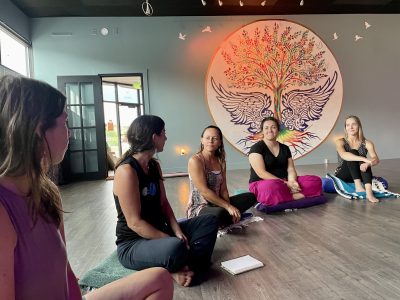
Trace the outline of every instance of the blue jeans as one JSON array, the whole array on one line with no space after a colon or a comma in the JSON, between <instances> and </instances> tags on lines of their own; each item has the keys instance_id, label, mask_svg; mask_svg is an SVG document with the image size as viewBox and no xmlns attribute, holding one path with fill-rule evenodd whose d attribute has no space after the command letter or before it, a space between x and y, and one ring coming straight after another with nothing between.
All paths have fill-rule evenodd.
<instances>
[{"instance_id":1,"label":"blue jeans","mask_svg":"<svg viewBox=\"0 0 400 300\"><path fill-rule=\"evenodd\" d=\"M218 229L218 220L216 216L212 215L205 215L185 220L179 223L183 233L187 238L191 249L187 249L185 243L181 240L174 236L156 239L141 239L133 241L125 241L118 244L117 249L119 259L122 265L127 268L136 270L140 270L152 267L162 267L168 270L169 272L174 273L180 270L185 266L189 266L190 269L196 272L208 268L215 243Z\"/></svg>"}]
</instances>

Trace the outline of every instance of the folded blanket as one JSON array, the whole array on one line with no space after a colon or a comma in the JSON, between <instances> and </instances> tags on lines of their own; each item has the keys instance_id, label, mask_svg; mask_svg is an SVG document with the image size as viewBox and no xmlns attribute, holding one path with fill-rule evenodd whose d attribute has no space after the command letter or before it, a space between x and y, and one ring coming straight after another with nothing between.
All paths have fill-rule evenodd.
<instances>
[{"instance_id":1,"label":"folded blanket","mask_svg":"<svg viewBox=\"0 0 400 300\"><path fill-rule=\"evenodd\" d=\"M106 258L98 265L94 268L88 271L79 281L80 288L83 290L90 291L90 290L102 287L102 286L126 276L137 271L129 269L122 266L118 259L117 250L116 250Z\"/></svg>"},{"instance_id":2,"label":"folded blanket","mask_svg":"<svg viewBox=\"0 0 400 300\"><path fill-rule=\"evenodd\" d=\"M334 185L333 179L327 176L325 177L321 177L323 191L326 193L337 193L335 188ZM374 181L372 182L380 191L382 188L383 185L383 189L387 190L389 186L388 182L385 178L377 176L373 176Z\"/></svg>"},{"instance_id":3,"label":"folded blanket","mask_svg":"<svg viewBox=\"0 0 400 300\"><path fill-rule=\"evenodd\" d=\"M238 223L232 224L228 226L218 230L217 236L218 238L228 233L233 232L237 230L241 230L248 226L248 224L255 222L258 222L263 220L263 218L257 216L253 216L253 214L252 213L248 213L244 212L246 213L242 213L242 217L241 219Z\"/></svg>"},{"instance_id":4,"label":"folded blanket","mask_svg":"<svg viewBox=\"0 0 400 300\"><path fill-rule=\"evenodd\" d=\"M356 192L354 183L348 183L333 175L328 173L326 178L331 178L333 181L334 187L337 193L342 196L348 199L366 199L366 192ZM372 183L372 188L375 198L399 198L400 194L391 192L386 189L382 182L375 178L373 178Z\"/></svg>"}]
</instances>

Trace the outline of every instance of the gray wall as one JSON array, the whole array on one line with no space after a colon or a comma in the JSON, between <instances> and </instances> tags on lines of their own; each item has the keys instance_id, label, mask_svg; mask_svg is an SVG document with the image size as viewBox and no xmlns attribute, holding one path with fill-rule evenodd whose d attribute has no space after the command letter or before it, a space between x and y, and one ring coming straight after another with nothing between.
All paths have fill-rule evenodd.
<instances>
[{"instance_id":1,"label":"gray wall","mask_svg":"<svg viewBox=\"0 0 400 300\"><path fill-rule=\"evenodd\" d=\"M12 3L8 0L0 0L0 21L4 23L11 28L17 33L27 40L30 41L30 19L20 10Z\"/></svg>"},{"instance_id":2,"label":"gray wall","mask_svg":"<svg viewBox=\"0 0 400 300\"><path fill-rule=\"evenodd\" d=\"M212 122L204 96L204 80L208 65L214 52L227 35L249 22L273 16L239 16L237 17L184 17L100 18L45 18L32 20L32 35L35 77L46 81L56 86L56 77L62 75L94 75L103 73L148 72L149 93L151 113L161 116L166 122L168 140L164 152L159 155L165 172L185 171L188 157L178 155L177 150L181 144L190 148L189 156L198 149L200 131ZM397 89L400 85L399 77L400 63L400 44L398 30L400 23L400 15L299 15L297 16L274 16L278 18L296 21L311 29L324 40L336 57L342 73L344 89L344 100L337 124L326 140L316 149L304 157L296 161L296 164L306 164L323 163L325 158L336 163L336 155L333 140L343 132L343 123L346 115L357 114L362 119L366 136L375 142L380 159L399 158L397 125L397 115L400 111L400 103ZM248 169L248 159L232 147L226 142L228 169ZM106 38L92 33L104 26L111 28L111 34ZM187 41L182 41L177 38L179 32L187 33ZM213 33L202 33L201 29L208 25L212 27ZM365 37L361 41L354 42L355 33ZM51 33L67 33L71 36L55 37ZM373 26L367 30L363 27L366 19ZM337 32L340 38L335 41L331 40L333 32Z\"/></svg>"}]
</instances>

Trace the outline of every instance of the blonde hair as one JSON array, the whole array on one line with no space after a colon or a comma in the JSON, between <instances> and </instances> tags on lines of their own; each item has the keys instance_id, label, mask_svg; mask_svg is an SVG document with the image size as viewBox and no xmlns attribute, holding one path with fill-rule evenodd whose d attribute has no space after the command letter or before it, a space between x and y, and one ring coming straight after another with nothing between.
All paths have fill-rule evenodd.
<instances>
[{"instance_id":1,"label":"blonde hair","mask_svg":"<svg viewBox=\"0 0 400 300\"><path fill-rule=\"evenodd\" d=\"M354 119L356 122L358 126L358 138L361 142L365 142L366 139L363 133L362 125L360 120L359 117L353 115L349 115L351 116L346 117L344 126L345 136L346 140L348 137L348 135L346 129L346 123L348 119Z\"/></svg>"}]
</instances>

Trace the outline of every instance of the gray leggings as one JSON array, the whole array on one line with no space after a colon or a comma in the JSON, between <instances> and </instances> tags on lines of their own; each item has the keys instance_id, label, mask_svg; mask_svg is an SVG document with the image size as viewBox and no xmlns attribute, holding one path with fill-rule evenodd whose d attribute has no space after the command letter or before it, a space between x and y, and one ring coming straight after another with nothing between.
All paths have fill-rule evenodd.
<instances>
[{"instance_id":1,"label":"gray leggings","mask_svg":"<svg viewBox=\"0 0 400 300\"><path fill-rule=\"evenodd\" d=\"M189 266L192 271L200 271L209 267L211 257L215 244L218 228L218 219L213 215L205 215L185 220L179 223L183 233L187 238L191 249L187 249L185 243L181 240L174 236L157 239L141 239L133 241L125 241L118 244L117 249L119 259L122 265L127 268L136 270L140 270L152 267L163 267L172 273L179 271L185 266Z\"/></svg>"}]
</instances>

